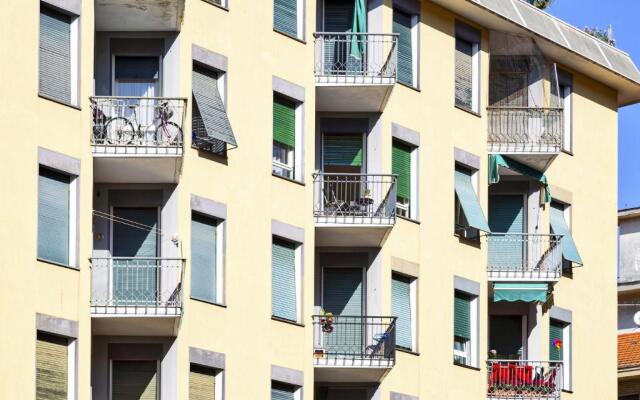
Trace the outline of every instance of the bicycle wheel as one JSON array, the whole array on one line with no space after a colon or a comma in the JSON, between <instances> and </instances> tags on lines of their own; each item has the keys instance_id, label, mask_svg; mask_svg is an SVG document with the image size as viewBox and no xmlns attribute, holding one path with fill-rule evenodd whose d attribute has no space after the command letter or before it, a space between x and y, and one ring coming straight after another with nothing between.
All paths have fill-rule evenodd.
<instances>
[{"instance_id":1,"label":"bicycle wheel","mask_svg":"<svg viewBox=\"0 0 640 400\"><path fill-rule=\"evenodd\" d=\"M157 129L157 138L159 142L164 145L177 146L182 143L182 130L175 122L168 121L161 125Z\"/></svg>"},{"instance_id":2,"label":"bicycle wheel","mask_svg":"<svg viewBox=\"0 0 640 400\"><path fill-rule=\"evenodd\" d=\"M103 129L103 133L106 138L107 143L115 145L125 145L130 144L133 139L135 134L135 130L132 123L127 118L121 117L114 117L107 121Z\"/></svg>"}]
</instances>

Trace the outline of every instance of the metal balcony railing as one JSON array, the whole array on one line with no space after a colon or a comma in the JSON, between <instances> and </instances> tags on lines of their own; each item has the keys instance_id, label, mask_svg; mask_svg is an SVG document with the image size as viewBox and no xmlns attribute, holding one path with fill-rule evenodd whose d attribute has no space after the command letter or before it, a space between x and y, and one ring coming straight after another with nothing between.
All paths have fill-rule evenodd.
<instances>
[{"instance_id":1,"label":"metal balcony railing","mask_svg":"<svg viewBox=\"0 0 640 400\"><path fill-rule=\"evenodd\" d=\"M491 106L487 108L489 120L488 139L489 152L557 153L561 150L564 127L563 108L500 107Z\"/></svg>"},{"instance_id":2,"label":"metal balcony railing","mask_svg":"<svg viewBox=\"0 0 640 400\"><path fill-rule=\"evenodd\" d=\"M562 387L562 362L558 361L500 360L488 360L487 364L488 380L488 391L487 395L489 399L499 399L518 400L522 399L535 400L560 399Z\"/></svg>"},{"instance_id":3,"label":"metal balcony railing","mask_svg":"<svg viewBox=\"0 0 640 400\"><path fill-rule=\"evenodd\" d=\"M337 367L390 368L395 364L395 329L396 317L370 316L347 316L313 315L314 344L314 365L326 367Z\"/></svg>"},{"instance_id":4,"label":"metal balcony railing","mask_svg":"<svg viewBox=\"0 0 640 400\"><path fill-rule=\"evenodd\" d=\"M161 148L160 153L173 154L181 154L183 143L183 128L187 98L149 97L91 97L92 124L91 129L92 133L91 140L95 153L137 154L146 153L157 154Z\"/></svg>"},{"instance_id":5,"label":"metal balcony railing","mask_svg":"<svg viewBox=\"0 0 640 400\"><path fill-rule=\"evenodd\" d=\"M317 83L332 84L382 84L391 85L395 83L397 72L397 34L361 33L327 32L319 32L314 34L315 40L315 74Z\"/></svg>"},{"instance_id":6,"label":"metal balcony railing","mask_svg":"<svg viewBox=\"0 0 640 400\"><path fill-rule=\"evenodd\" d=\"M395 223L396 213L396 175L372 174L331 174L319 173L313 175L315 203L314 208L314 215L316 223L333 224L364 224L391 225Z\"/></svg>"},{"instance_id":7,"label":"metal balcony railing","mask_svg":"<svg viewBox=\"0 0 640 400\"><path fill-rule=\"evenodd\" d=\"M135 258L114 257L110 258L91 258L92 281L91 300L92 313L96 314L173 315L180 315L183 302L183 293L182 286L185 260L178 258Z\"/></svg>"},{"instance_id":8,"label":"metal balcony railing","mask_svg":"<svg viewBox=\"0 0 640 400\"><path fill-rule=\"evenodd\" d=\"M562 251L560 235L518 233L492 233L487 236L488 246L488 276L490 280L520 280L551 281L560 279L562 263Z\"/></svg>"}]
</instances>

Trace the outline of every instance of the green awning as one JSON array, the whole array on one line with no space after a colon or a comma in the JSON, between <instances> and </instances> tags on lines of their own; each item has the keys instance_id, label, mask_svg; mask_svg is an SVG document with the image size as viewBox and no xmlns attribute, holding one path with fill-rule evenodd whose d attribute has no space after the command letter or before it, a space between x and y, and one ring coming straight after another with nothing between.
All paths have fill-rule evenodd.
<instances>
[{"instance_id":1,"label":"green awning","mask_svg":"<svg viewBox=\"0 0 640 400\"><path fill-rule=\"evenodd\" d=\"M455 174L455 192L462 207L466 218L470 226L479 230L490 233L490 229L487 223L474 187L471 180L471 172L456 167Z\"/></svg>"},{"instance_id":2,"label":"green awning","mask_svg":"<svg viewBox=\"0 0 640 400\"><path fill-rule=\"evenodd\" d=\"M544 189L544 202L548 204L551 200L551 194L548 185L548 180L544 174L530 167L499 154L489 155L489 184L499 183L500 178L499 167L507 168L519 173L535 179L541 183Z\"/></svg>"},{"instance_id":3,"label":"green awning","mask_svg":"<svg viewBox=\"0 0 640 400\"><path fill-rule=\"evenodd\" d=\"M354 13L352 29L352 33L366 33L367 31L366 21L367 17L366 0L355 0L354 9ZM359 60L364 52L364 48L366 39L366 35L352 35L351 44L351 56Z\"/></svg>"},{"instance_id":4,"label":"green awning","mask_svg":"<svg viewBox=\"0 0 640 400\"><path fill-rule=\"evenodd\" d=\"M519 301L526 302L538 302L542 303L546 302L548 289L548 285L544 283L515 282L517 283L494 283L494 302L502 301L513 302Z\"/></svg>"},{"instance_id":5,"label":"green awning","mask_svg":"<svg viewBox=\"0 0 640 400\"><path fill-rule=\"evenodd\" d=\"M562 235L561 241L562 249L562 254L565 259L577 264L584 265L578 251L576 245L564 216L564 205L552 201L550 211L550 223L554 234L558 235Z\"/></svg>"}]
</instances>

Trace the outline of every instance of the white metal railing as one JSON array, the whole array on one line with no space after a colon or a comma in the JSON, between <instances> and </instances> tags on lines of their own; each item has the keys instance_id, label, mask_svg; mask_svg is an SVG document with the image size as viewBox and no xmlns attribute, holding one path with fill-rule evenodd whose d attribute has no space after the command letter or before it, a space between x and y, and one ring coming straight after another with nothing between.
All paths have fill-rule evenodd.
<instances>
[{"instance_id":1,"label":"white metal railing","mask_svg":"<svg viewBox=\"0 0 640 400\"><path fill-rule=\"evenodd\" d=\"M361 33L329 32L318 32L314 34L315 40L315 74L317 83L368 84L395 84L397 72L397 34Z\"/></svg>"},{"instance_id":2,"label":"white metal railing","mask_svg":"<svg viewBox=\"0 0 640 400\"><path fill-rule=\"evenodd\" d=\"M92 115L92 132L91 141L94 146L108 147L165 148L182 149L183 143L183 129L187 98L148 97L96 96L90 98Z\"/></svg>"},{"instance_id":3,"label":"white metal railing","mask_svg":"<svg viewBox=\"0 0 640 400\"><path fill-rule=\"evenodd\" d=\"M562 257L561 237L557 235L521 233L492 233L487 235L488 247L488 275L490 280L532 280L547 281L559 279L561 275Z\"/></svg>"},{"instance_id":4,"label":"white metal railing","mask_svg":"<svg viewBox=\"0 0 640 400\"><path fill-rule=\"evenodd\" d=\"M487 108L489 121L488 138L489 151L494 152L557 152L561 150L564 127L563 108L499 107L491 106Z\"/></svg>"},{"instance_id":5,"label":"white metal railing","mask_svg":"<svg viewBox=\"0 0 640 400\"><path fill-rule=\"evenodd\" d=\"M501 360L487 360L488 386L487 393L488 399L499 399L518 400L522 399L535 400L560 399L563 379L562 361Z\"/></svg>"},{"instance_id":6,"label":"white metal railing","mask_svg":"<svg viewBox=\"0 0 640 400\"><path fill-rule=\"evenodd\" d=\"M396 213L396 175L382 174L340 174L318 173L313 175L314 183L314 215L316 223L337 224L377 224L390 225L395 223Z\"/></svg>"},{"instance_id":7,"label":"white metal railing","mask_svg":"<svg viewBox=\"0 0 640 400\"><path fill-rule=\"evenodd\" d=\"M171 315L180 314L183 300L183 293L182 286L184 270L184 259L178 258L135 257L137 258L113 257L109 258L91 258L92 281L91 292L91 300L92 312L98 314L164 314Z\"/></svg>"}]
</instances>

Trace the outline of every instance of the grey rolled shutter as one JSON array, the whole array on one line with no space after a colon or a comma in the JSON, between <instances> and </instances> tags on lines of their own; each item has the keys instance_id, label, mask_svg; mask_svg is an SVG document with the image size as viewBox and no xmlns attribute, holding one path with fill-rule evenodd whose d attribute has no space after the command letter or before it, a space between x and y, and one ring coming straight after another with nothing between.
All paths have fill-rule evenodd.
<instances>
[{"instance_id":1,"label":"grey rolled shutter","mask_svg":"<svg viewBox=\"0 0 640 400\"><path fill-rule=\"evenodd\" d=\"M217 221L197 214L193 214L191 228L191 297L212 302L217 302L217 250L216 246L217 238Z\"/></svg>"},{"instance_id":2,"label":"grey rolled shutter","mask_svg":"<svg viewBox=\"0 0 640 400\"><path fill-rule=\"evenodd\" d=\"M412 335L411 304L411 300L410 291L411 279L400 275L394 274L392 278L392 315L397 317L396 324L396 344L401 347L408 349L412 349Z\"/></svg>"},{"instance_id":3,"label":"grey rolled shutter","mask_svg":"<svg viewBox=\"0 0 640 400\"><path fill-rule=\"evenodd\" d=\"M295 268L295 244L274 238L272 245L272 315L278 317L293 321L297 320Z\"/></svg>"},{"instance_id":4,"label":"grey rolled shutter","mask_svg":"<svg viewBox=\"0 0 640 400\"><path fill-rule=\"evenodd\" d=\"M190 366L189 383L189 400L215 400L215 376L216 370L193 364Z\"/></svg>"},{"instance_id":5,"label":"grey rolled shutter","mask_svg":"<svg viewBox=\"0 0 640 400\"><path fill-rule=\"evenodd\" d=\"M55 10L41 6L40 15L39 48L39 90L40 94L65 103L71 103L71 17Z\"/></svg>"},{"instance_id":6,"label":"grey rolled shutter","mask_svg":"<svg viewBox=\"0 0 640 400\"><path fill-rule=\"evenodd\" d=\"M564 325L552 319L550 322L549 355L549 359L552 361L563 361L563 353L564 337L563 333ZM556 341L559 341L559 345L556 345Z\"/></svg>"},{"instance_id":7,"label":"grey rolled shutter","mask_svg":"<svg viewBox=\"0 0 640 400\"><path fill-rule=\"evenodd\" d=\"M469 340L471 339L471 326L470 322L471 310L471 298L467 295L456 291L454 301L454 336Z\"/></svg>"},{"instance_id":8,"label":"grey rolled shutter","mask_svg":"<svg viewBox=\"0 0 640 400\"><path fill-rule=\"evenodd\" d=\"M224 142L235 147L237 145L218 86L218 75L215 71L193 64L192 83L193 105L192 125L193 139L197 145L200 141L210 142L211 140Z\"/></svg>"},{"instance_id":9,"label":"grey rolled shutter","mask_svg":"<svg viewBox=\"0 0 640 400\"><path fill-rule=\"evenodd\" d=\"M149 361L114 361L112 363L112 400L157 400L157 361L153 360Z\"/></svg>"},{"instance_id":10,"label":"grey rolled shutter","mask_svg":"<svg viewBox=\"0 0 640 400\"><path fill-rule=\"evenodd\" d=\"M38 258L65 265L69 264L70 190L70 176L40 167L39 178L38 209Z\"/></svg>"},{"instance_id":11,"label":"grey rolled shutter","mask_svg":"<svg viewBox=\"0 0 640 400\"><path fill-rule=\"evenodd\" d=\"M40 332L38 332L36 346L36 400L66 400L68 388L68 339Z\"/></svg>"},{"instance_id":12,"label":"grey rolled shutter","mask_svg":"<svg viewBox=\"0 0 640 400\"><path fill-rule=\"evenodd\" d=\"M398 52L397 50L398 63L397 80L411 86L413 85L413 59L412 44L411 21L411 15L408 14L394 8L393 13L393 33L398 33Z\"/></svg>"},{"instance_id":13,"label":"grey rolled shutter","mask_svg":"<svg viewBox=\"0 0 640 400\"><path fill-rule=\"evenodd\" d=\"M461 38L456 38L455 45L455 105L471 110L473 97L473 75L472 62L473 44Z\"/></svg>"},{"instance_id":14,"label":"grey rolled shutter","mask_svg":"<svg viewBox=\"0 0 640 400\"><path fill-rule=\"evenodd\" d=\"M506 237L500 233L519 234L523 233L525 229L524 222L524 206L523 197L519 195L491 195L489 203L489 224L491 232L502 239L489 242L489 264L493 267L515 270L519 270L523 267L525 246L518 236Z\"/></svg>"},{"instance_id":15,"label":"grey rolled shutter","mask_svg":"<svg viewBox=\"0 0 640 400\"><path fill-rule=\"evenodd\" d=\"M271 400L295 400L295 387L277 382L272 382L271 393Z\"/></svg>"},{"instance_id":16,"label":"grey rolled shutter","mask_svg":"<svg viewBox=\"0 0 640 400\"><path fill-rule=\"evenodd\" d=\"M297 0L274 0L274 28L279 31L286 33L293 36L297 36Z\"/></svg>"}]
</instances>

